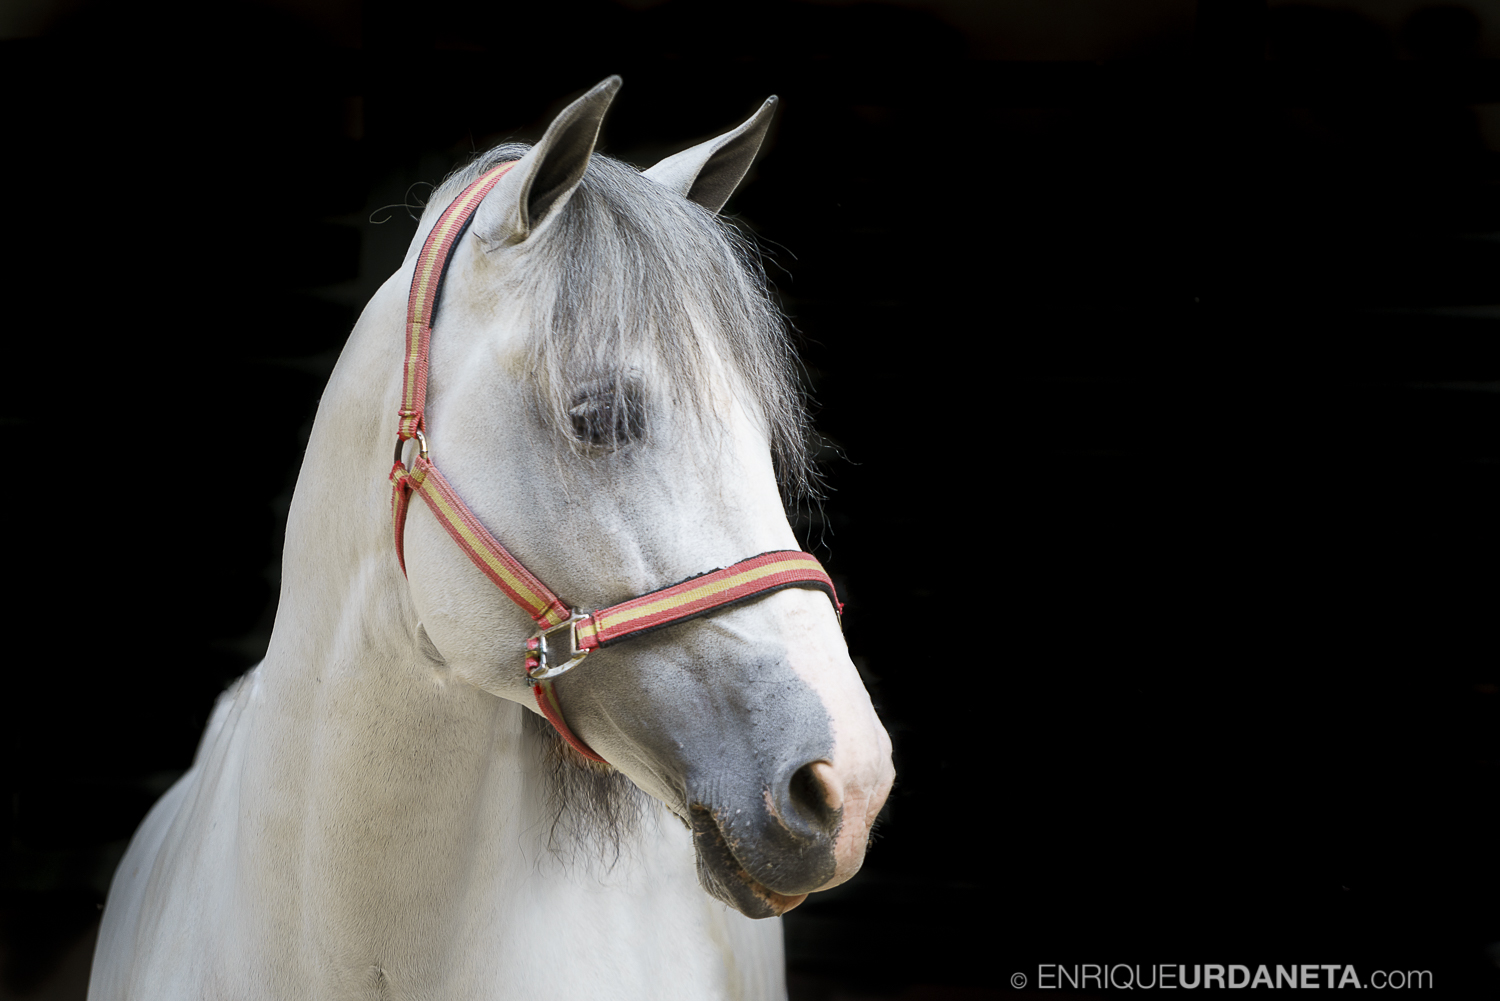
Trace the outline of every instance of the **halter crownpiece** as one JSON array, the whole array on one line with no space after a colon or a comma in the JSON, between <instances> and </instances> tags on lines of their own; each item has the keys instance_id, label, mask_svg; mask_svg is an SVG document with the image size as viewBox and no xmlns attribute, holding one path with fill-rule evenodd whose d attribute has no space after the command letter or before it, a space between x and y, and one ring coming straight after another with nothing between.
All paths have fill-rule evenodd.
<instances>
[{"instance_id":1,"label":"halter crownpiece","mask_svg":"<svg viewBox=\"0 0 1500 1001\"><path fill-rule=\"evenodd\" d=\"M671 625L714 613L790 586L824 590L841 616L843 607L830 578L812 554L795 551L768 552L591 613L573 609L530 572L488 532L430 460L425 433L425 405L433 316L451 253L483 199L518 161L509 161L492 168L465 189L442 214L427 238L415 266L408 303L403 387L394 462L391 472L393 531L397 558L404 575L404 525L412 492L421 496L444 529L481 571L532 618L538 628L519 653L539 708L566 742L590 760L605 761L573 733L564 720L552 680L581 663L594 650ZM420 448L409 469L402 461L403 444L415 438Z\"/></svg>"}]
</instances>

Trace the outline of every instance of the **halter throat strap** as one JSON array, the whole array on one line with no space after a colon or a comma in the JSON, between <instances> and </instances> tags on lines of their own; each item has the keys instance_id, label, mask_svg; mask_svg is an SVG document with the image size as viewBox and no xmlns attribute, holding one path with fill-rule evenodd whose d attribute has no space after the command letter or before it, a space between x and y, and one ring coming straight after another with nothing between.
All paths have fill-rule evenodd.
<instances>
[{"instance_id":1,"label":"halter throat strap","mask_svg":"<svg viewBox=\"0 0 1500 1001\"><path fill-rule=\"evenodd\" d=\"M452 252L483 199L517 162L511 161L493 167L470 185L443 212L426 239L416 264L408 300L402 394L394 462L390 473L393 532L397 560L404 576L404 527L412 494L420 496L451 538L495 585L530 616L538 628L518 656L539 708L567 743L589 760L608 763L573 733L564 720L553 680L582 661L591 651L671 625L707 615L788 587L809 587L825 591L840 616L843 610L832 581L813 555L804 552L782 551L765 553L591 613L575 610L522 565L480 522L429 458L426 438L425 409L432 327L442 284ZM420 447L409 468L402 461L403 445L414 438ZM564 652L551 649L559 640L567 640Z\"/></svg>"}]
</instances>

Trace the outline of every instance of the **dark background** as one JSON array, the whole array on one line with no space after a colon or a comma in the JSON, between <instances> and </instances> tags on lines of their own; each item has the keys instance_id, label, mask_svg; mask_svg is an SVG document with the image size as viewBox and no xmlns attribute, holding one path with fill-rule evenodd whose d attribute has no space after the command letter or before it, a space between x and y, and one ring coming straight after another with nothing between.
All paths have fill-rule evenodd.
<instances>
[{"instance_id":1,"label":"dark background","mask_svg":"<svg viewBox=\"0 0 1500 1001\"><path fill-rule=\"evenodd\" d=\"M1374 2L1324 7L1233 0L1015 3L492 2L73 3L29 0L0 16L4 191L4 413L9 470L2 997L80 997L99 905L131 830L188 762L215 695L262 654L273 615L282 521L319 391L362 303L399 262L414 227L405 208L473 152L506 138L535 139L562 104L611 72L625 77L601 149L642 165L738 123L770 92L783 102L761 161L726 211L760 237L808 368L832 494L798 525L847 596L847 636L895 739L899 780L864 873L786 919L794 998L983 998L1043 963L1353 963L1370 970L1431 970L1445 995L1500 989L1499 674L1494 651L1500 460L1500 6Z\"/></svg>"}]
</instances>

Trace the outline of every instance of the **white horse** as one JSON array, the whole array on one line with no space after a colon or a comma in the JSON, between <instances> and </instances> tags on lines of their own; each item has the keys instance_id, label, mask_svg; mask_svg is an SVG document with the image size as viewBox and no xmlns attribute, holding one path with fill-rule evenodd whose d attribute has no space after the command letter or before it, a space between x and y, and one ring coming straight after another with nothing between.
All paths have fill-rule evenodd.
<instances>
[{"instance_id":1,"label":"white horse","mask_svg":"<svg viewBox=\"0 0 1500 1001\"><path fill-rule=\"evenodd\" d=\"M414 503L405 518L404 573L391 538L390 450L402 403L408 291L426 237L461 190L511 160L452 248L432 336L424 445L481 524L542 581L583 609L597 609L759 553L796 549L777 484L803 470L801 413L784 332L752 259L716 214L759 150L774 100L738 129L641 172L593 153L600 121L620 82L611 77L565 110L535 147L501 146L436 191L403 267L367 305L323 395L289 517L278 617L265 659L219 700L190 771L152 808L113 878L88 992L92 1001L197 999L784 998L780 913L859 869L872 823L893 782L889 741L848 657L833 604L820 591L796 585L602 649L551 683L567 729L608 764L587 761L538 716L523 651L536 627L452 540L433 507Z\"/></svg>"}]
</instances>

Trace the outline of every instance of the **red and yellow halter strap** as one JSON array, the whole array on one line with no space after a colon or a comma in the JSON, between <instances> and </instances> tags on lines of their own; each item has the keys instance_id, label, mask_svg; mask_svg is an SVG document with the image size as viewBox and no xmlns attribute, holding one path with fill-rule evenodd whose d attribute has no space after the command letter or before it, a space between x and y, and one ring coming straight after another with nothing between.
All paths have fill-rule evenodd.
<instances>
[{"instance_id":1,"label":"red and yellow halter strap","mask_svg":"<svg viewBox=\"0 0 1500 1001\"><path fill-rule=\"evenodd\" d=\"M513 557L466 506L429 458L425 433L425 406L432 325L441 286L452 251L483 199L516 161L496 165L467 187L443 212L425 242L415 268L409 295L403 385L395 459L391 472L393 533L397 558L404 575L404 526L412 493L421 496L437 520L473 563L537 624L539 630L527 642L522 659L539 708L566 741L587 758L601 763L605 760L571 732L563 718L553 679L577 664L593 650L664 627L712 613L786 587L810 587L825 591L839 613L843 612L832 581L815 558L806 552L780 551L762 554L591 613L575 611ZM560 666L550 662L549 637L566 632L569 660ZM419 453L408 469L402 461L402 445L413 438L419 442Z\"/></svg>"}]
</instances>

